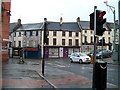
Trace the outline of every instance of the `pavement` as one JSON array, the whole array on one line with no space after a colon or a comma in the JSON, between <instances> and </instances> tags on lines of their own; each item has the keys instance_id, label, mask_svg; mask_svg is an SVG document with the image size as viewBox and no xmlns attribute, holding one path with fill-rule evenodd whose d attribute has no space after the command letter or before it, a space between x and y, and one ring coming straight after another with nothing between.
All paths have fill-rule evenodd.
<instances>
[{"instance_id":1,"label":"pavement","mask_svg":"<svg viewBox=\"0 0 120 90\"><path fill-rule=\"evenodd\" d=\"M41 69L42 65L41 64L41 60L31 59L27 59L23 60L26 62L23 64L19 64L19 59L14 59L12 58L11 60L10 58L8 63L3 65L2 76L2 88L6 89L11 88L12 88L11 90L15 89L16 88L29 88L33 90L35 89L46 88L52 89L55 88L57 89L62 87L63 88L83 88L91 90L90 88L92 88L92 80L84 76L75 74L74 73L62 70L48 66L45 66L45 72L44 77L41 73ZM112 61L108 63L115 64Z\"/></svg>"}]
</instances>

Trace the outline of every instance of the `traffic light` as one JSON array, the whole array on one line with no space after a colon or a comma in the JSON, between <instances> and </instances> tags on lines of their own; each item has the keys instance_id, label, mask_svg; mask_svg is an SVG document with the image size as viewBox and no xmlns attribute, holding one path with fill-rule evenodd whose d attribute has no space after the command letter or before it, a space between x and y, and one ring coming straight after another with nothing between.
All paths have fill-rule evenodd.
<instances>
[{"instance_id":1,"label":"traffic light","mask_svg":"<svg viewBox=\"0 0 120 90\"><path fill-rule=\"evenodd\" d=\"M106 18L103 18L103 16L107 13L104 11L97 10L96 13L96 35L102 36L103 34L106 30L107 29L103 28L103 24L106 22Z\"/></svg>"},{"instance_id":2,"label":"traffic light","mask_svg":"<svg viewBox=\"0 0 120 90\"><path fill-rule=\"evenodd\" d=\"M90 16L90 29L93 30L94 30L94 13L91 13Z\"/></svg>"},{"instance_id":3,"label":"traffic light","mask_svg":"<svg viewBox=\"0 0 120 90\"><path fill-rule=\"evenodd\" d=\"M106 22L106 18L103 18L103 16L107 13L105 11L97 10L96 11L96 35L102 36L105 30L106 32L106 30L107 29L103 28L103 24ZM90 14L90 29L93 30L94 30L94 12Z\"/></svg>"}]
</instances>

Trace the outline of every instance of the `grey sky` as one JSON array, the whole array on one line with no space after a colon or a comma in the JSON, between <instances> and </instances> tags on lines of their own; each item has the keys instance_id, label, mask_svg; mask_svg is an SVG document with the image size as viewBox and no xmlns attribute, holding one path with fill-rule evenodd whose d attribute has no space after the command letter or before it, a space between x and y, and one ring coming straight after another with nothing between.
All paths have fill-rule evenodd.
<instances>
[{"instance_id":1,"label":"grey sky","mask_svg":"<svg viewBox=\"0 0 120 90\"><path fill-rule=\"evenodd\" d=\"M59 22L60 17L63 17L63 22L75 22L77 17L80 17L80 19L85 21L89 21L89 14L93 12L94 10L94 6L97 6L97 9L101 10L105 10L107 14L105 16L109 22L113 22L113 15L112 11L108 8L106 6L103 2L106 0L11 0L11 14L12 14L10 22L16 22L18 18L21 18L23 24L24 23L36 23L43 22L44 18L46 17L48 21L54 21ZM118 0L108 0L108 4L116 8L116 19L118 19Z\"/></svg>"}]
</instances>

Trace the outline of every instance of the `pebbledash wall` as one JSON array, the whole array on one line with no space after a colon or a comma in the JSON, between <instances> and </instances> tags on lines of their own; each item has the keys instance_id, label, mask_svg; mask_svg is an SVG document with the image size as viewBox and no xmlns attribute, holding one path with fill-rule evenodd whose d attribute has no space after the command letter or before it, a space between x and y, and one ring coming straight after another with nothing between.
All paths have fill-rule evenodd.
<instances>
[{"instance_id":1,"label":"pebbledash wall","mask_svg":"<svg viewBox=\"0 0 120 90\"><path fill-rule=\"evenodd\" d=\"M1 14L2 12L1 17L0 26L1 30L0 28L1 32L1 41L2 45L1 50L0 52L2 57L1 56L2 60L2 63L7 63L9 58L8 51L8 47L9 35L10 21L10 14L11 0L5 0L4 2L4 0L0 2L1 4L2 9L1 7Z\"/></svg>"}]
</instances>

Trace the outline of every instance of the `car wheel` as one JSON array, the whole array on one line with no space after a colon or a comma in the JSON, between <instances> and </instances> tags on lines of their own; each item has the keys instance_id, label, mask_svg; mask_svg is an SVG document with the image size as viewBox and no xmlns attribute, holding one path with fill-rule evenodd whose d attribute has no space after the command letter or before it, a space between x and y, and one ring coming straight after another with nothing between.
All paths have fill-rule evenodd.
<instances>
[{"instance_id":1,"label":"car wheel","mask_svg":"<svg viewBox=\"0 0 120 90\"><path fill-rule=\"evenodd\" d=\"M102 55L98 57L100 57L101 60L103 57Z\"/></svg>"},{"instance_id":2,"label":"car wheel","mask_svg":"<svg viewBox=\"0 0 120 90\"><path fill-rule=\"evenodd\" d=\"M82 62L81 58L79 61L80 65Z\"/></svg>"},{"instance_id":3,"label":"car wheel","mask_svg":"<svg viewBox=\"0 0 120 90\"><path fill-rule=\"evenodd\" d=\"M70 59L70 62L73 63L73 61L74 60Z\"/></svg>"}]
</instances>

